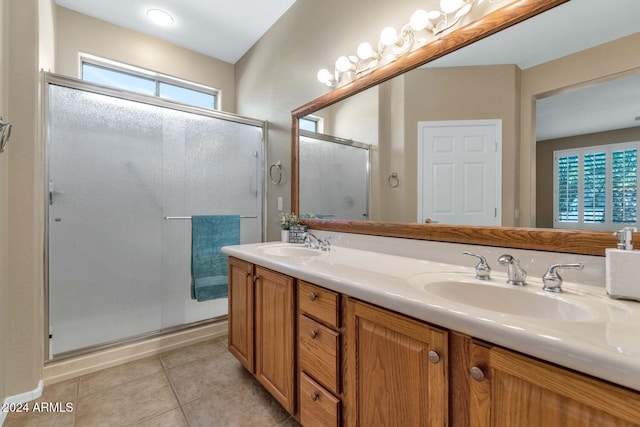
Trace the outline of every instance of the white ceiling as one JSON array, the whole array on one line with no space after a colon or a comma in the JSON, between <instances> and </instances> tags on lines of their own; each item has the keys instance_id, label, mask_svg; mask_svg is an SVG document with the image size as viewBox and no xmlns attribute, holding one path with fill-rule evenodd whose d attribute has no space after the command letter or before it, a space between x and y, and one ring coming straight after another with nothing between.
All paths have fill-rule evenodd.
<instances>
[{"instance_id":1,"label":"white ceiling","mask_svg":"<svg viewBox=\"0 0 640 427\"><path fill-rule=\"evenodd\" d=\"M640 29L640 0L572 0L553 9L446 56L427 65L429 67L439 67L500 64L517 64L522 70L626 36L637 33ZM610 130L640 126L640 121L633 120L640 115L640 76L630 77L567 92L537 101L536 126L536 137L538 141Z\"/></svg>"},{"instance_id":2,"label":"white ceiling","mask_svg":"<svg viewBox=\"0 0 640 427\"><path fill-rule=\"evenodd\" d=\"M296 0L116 0L55 0L58 5L135 31L149 35L230 63L234 65L290 7ZM146 11L154 8L168 12L174 17L174 23L168 27L157 27L147 18Z\"/></svg>"},{"instance_id":3,"label":"white ceiling","mask_svg":"<svg viewBox=\"0 0 640 427\"><path fill-rule=\"evenodd\" d=\"M233 64L288 10L296 0L56 0L57 4L87 15L146 34ZM640 31L640 0L572 0L551 10L428 64L429 67L499 64L515 64L524 69ZM538 103L537 131L539 140L640 125L634 118L640 115L640 87L639 78L620 80L615 84L593 86L578 93L572 92L548 98ZM163 28L155 26L146 18L146 11L151 8L159 8L171 13L175 21L172 26Z\"/></svg>"}]
</instances>

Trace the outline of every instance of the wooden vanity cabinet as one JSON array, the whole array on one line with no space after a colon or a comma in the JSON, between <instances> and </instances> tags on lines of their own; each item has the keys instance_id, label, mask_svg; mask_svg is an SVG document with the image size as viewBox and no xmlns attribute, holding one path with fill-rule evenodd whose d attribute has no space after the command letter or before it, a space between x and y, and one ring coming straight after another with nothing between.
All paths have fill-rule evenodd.
<instances>
[{"instance_id":1,"label":"wooden vanity cabinet","mask_svg":"<svg viewBox=\"0 0 640 427\"><path fill-rule=\"evenodd\" d=\"M640 426L640 393L469 337L459 333L442 329L317 286L229 256L229 349L273 396L306 427L397 425L406 426L503 427L569 427Z\"/></svg>"},{"instance_id":2,"label":"wooden vanity cabinet","mask_svg":"<svg viewBox=\"0 0 640 427\"><path fill-rule=\"evenodd\" d=\"M448 426L448 354L447 332L398 314L358 301L349 299L347 303L346 348L347 358L348 392L347 421L349 426Z\"/></svg>"},{"instance_id":3,"label":"wooden vanity cabinet","mask_svg":"<svg viewBox=\"0 0 640 427\"><path fill-rule=\"evenodd\" d=\"M341 425L343 401L342 353L341 303L342 295L303 281L298 281L298 356L300 389L299 402L299 420L304 427L333 427Z\"/></svg>"},{"instance_id":4,"label":"wooden vanity cabinet","mask_svg":"<svg viewBox=\"0 0 640 427\"><path fill-rule=\"evenodd\" d=\"M463 391L456 396L450 395L452 406L452 426L491 427L510 426L571 427L640 426L640 394L636 392L545 362L485 343L467 338L460 341L456 353L464 355L457 360L465 360L467 370L458 369L457 381L451 383L451 390Z\"/></svg>"},{"instance_id":5,"label":"wooden vanity cabinet","mask_svg":"<svg viewBox=\"0 0 640 427\"><path fill-rule=\"evenodd\" d=\"M229 350L283 406L292 415L295 411L295 342L294 279L288 276L273 271L229 256Z\"/></svg>"},{"instance_id":6,"label":"wooden vanity cabinet","mask_svg":"<svg viewBox=\"0 0 640 427\"><path fill-rule=\"evenodd\" d=\"M236 258L228 257L228 266L229 285L228 290L228 314L229 318L228 325L228 349L242 364L246 369L253 373L254 367L254 264Z\"/></svg>"}]
</instances>

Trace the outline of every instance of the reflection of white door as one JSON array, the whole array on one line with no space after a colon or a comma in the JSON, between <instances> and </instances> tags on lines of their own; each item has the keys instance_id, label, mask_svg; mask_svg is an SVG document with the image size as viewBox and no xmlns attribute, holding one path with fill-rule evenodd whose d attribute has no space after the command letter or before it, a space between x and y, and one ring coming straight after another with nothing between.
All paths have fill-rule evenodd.
<instances>
[{"instance_id":1,"label":"reflection of white door","mask_svg":"<svg viewBox=\"0 0 640 427\"><path fill-rule=\"evenodd\" d=\"M471 121L418 122L418 221L449 224L486 225L501 226L501 120L475 120Z\"/></svg>"}]
</instances>

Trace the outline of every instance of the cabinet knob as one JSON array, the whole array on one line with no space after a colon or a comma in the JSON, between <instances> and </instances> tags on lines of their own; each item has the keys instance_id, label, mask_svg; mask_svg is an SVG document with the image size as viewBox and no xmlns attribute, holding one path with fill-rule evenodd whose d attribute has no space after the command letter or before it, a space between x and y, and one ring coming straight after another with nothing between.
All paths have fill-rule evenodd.
<instances>
[{"instance_id":1,"label":"cabinet knob","mask_svg":"<svg viewBox=\"0 0 640 427\"><path fill-rule=\"evenodd\" d=\"M430 362L434 364L438 364L440 362L440 358L439 354L435 351L429 351L428 354L428 358Z\"/></svg>"},{"instance_id":2,"label":"cabinet knob","mask_svg":"<svg viewBox=\"0 0 640 427\"><path fill-rule=\"evenodd\" d=\"M311 292L309 295L309 299L312 301L315 301L317 299L317 295L315 293Z\"/></svg>"},{"instance_id":3,"label":"cabinet knob","mask_svg":"<svg viewBox=\"0 0 640 427\"><path fill-rule=\"evenodd\" d=\"M470 369L470 373L473 380L480 382L484 380L485 376L482 370L478 367L475 366Z\"/></svg>"},{"instance_id":4,"label":"cabinet knob","mask_svg":"<svg viewBox=\"0 0 640 427\"><path fill-rule=\"evenodd\" d=\"M314 339L318 336L318 332L316 330L312 330L310 334L311 338Z\"/></svg>"},{"instance_id":5,"label":"cabinet knob","mask_svg":"<svg viewBox=\"0 0 640 427\"><path fill-rule=\"evenodd\" d=\"M319 394L316 392L312 392L310 396L312 401L317 401L319 397Z\"/></svg>"}]
</instances>

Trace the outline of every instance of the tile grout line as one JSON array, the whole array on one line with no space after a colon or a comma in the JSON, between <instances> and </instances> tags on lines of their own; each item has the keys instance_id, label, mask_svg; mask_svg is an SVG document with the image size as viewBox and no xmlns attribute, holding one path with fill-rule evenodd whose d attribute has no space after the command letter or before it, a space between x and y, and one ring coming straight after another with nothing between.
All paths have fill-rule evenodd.
<instances>
[{"instance_id":1,"label":"tile grout line","mask_svg":"<svg viewBox=\"0 0 640 427\"><path fill-rule=\"evenodd\" d=\"M73 423L73 427L76 427L77 423L78 406L79 402L79 382L80 384L79 378L75 378L75 385L74 404Z\"/></svg>"},{"instance_id":2,"label":"tile grout line","mask_svg":"<svg viewBox=\"0 0 640 427\"><path fill-rule=\"evenodd\" d=\"M190 423L188 418L187 417L183 407L182 403L179 398L173 384L170 379L167 371L168 369L160 357L160 355L158 355L163 371L164 374L175 398L179 408L188 427L190 427Z\"/></svg>"}]
</instances>

